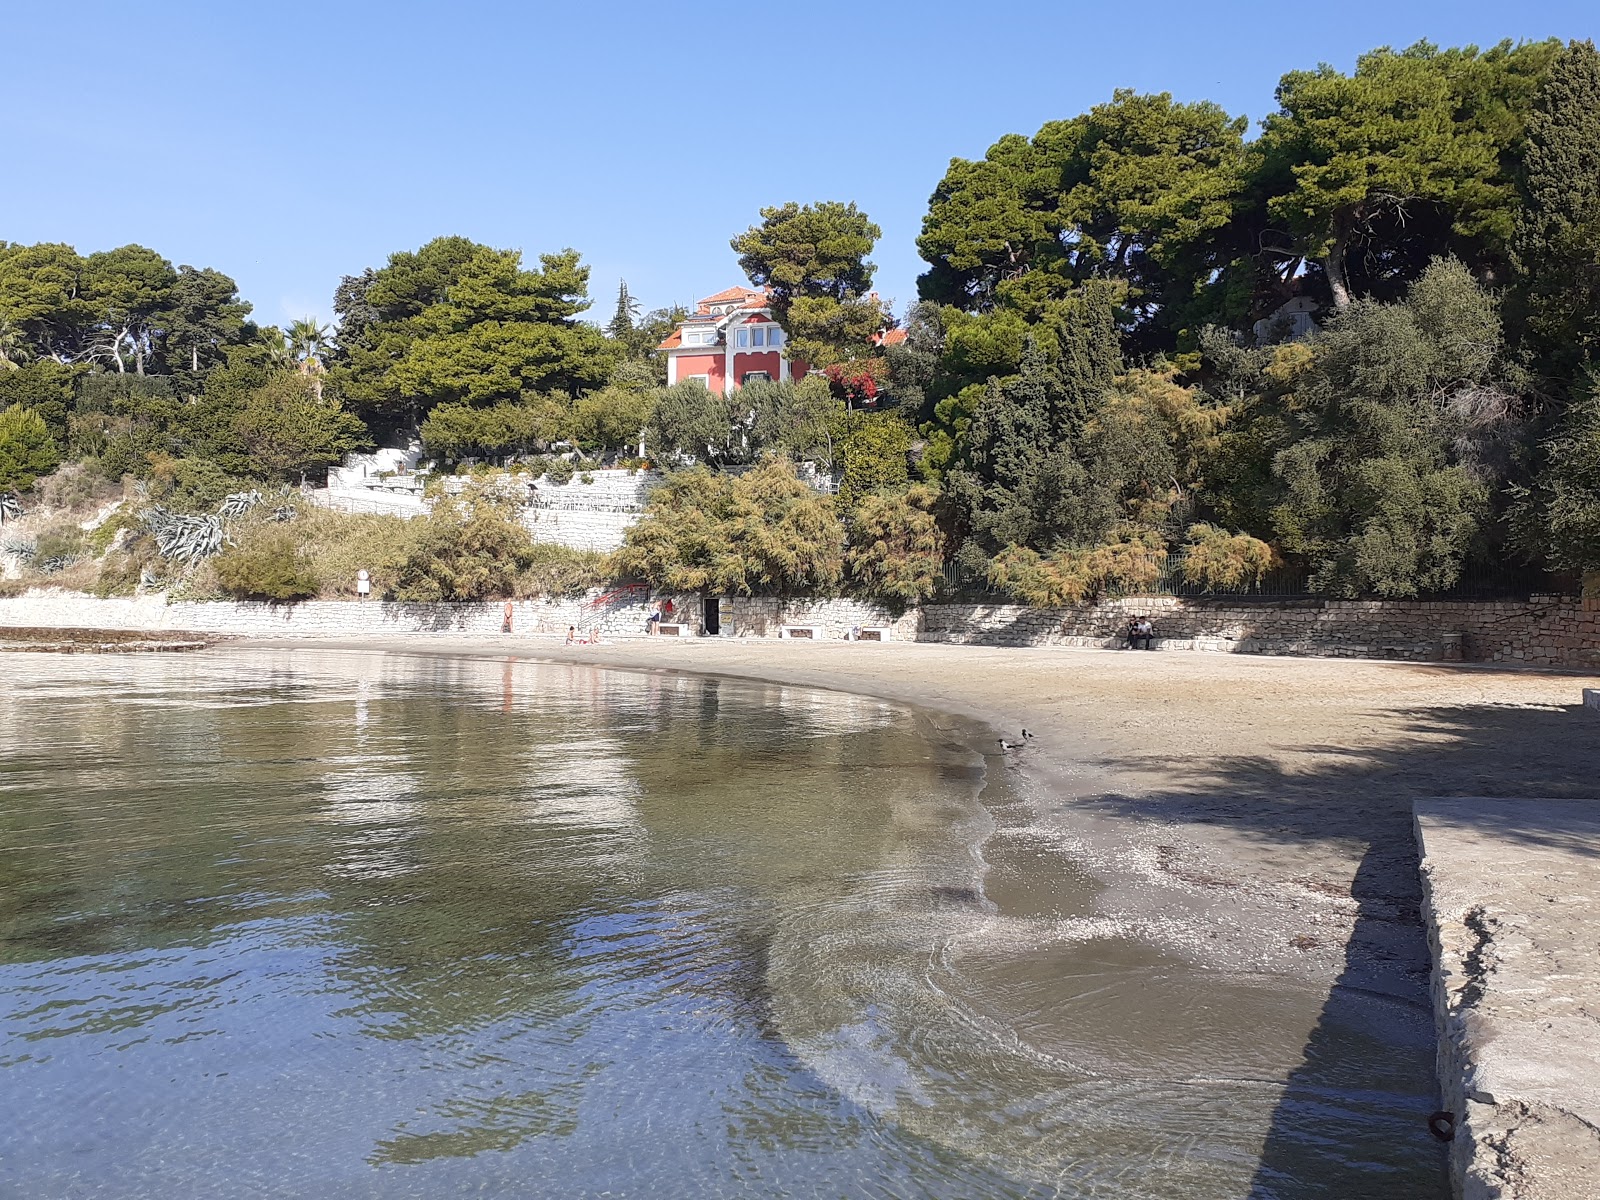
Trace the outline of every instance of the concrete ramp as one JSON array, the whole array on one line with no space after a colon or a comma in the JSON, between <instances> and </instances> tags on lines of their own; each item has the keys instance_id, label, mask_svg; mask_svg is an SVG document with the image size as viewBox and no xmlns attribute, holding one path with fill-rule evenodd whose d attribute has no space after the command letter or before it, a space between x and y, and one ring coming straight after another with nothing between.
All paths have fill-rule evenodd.
<instances>
[{"instance_id":1,"label":"concrete ramp","mask_svg":"<svg viewBox=\"0 0 1600 1200\"><path fill-rule=\"evenodd\" d=\"M1414 809L1424 885L1424 914L1433 954L1432 994L1439 1037L1439 1072L1444 1109L1456 1115L1456 1134L1450 1156L1455 1195L1466 1200L1578 1200L1600 1196L1600 800L1563 800L1459 798L1418 800Z\"/></svg>"}]
</instances>

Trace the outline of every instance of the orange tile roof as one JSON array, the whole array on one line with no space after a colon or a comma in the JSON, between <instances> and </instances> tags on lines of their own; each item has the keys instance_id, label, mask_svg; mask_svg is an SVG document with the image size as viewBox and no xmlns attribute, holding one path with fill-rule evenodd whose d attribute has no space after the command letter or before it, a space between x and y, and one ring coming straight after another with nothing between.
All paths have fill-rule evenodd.
<instances>
[{"instance_id":1,"label":"orange tile roof","mask_svg":"<svg viewBox=\"0 0 1600 1200\"><path fill-rule=\"evenodd\" d=\"M906 341L907 333L904 329L891 329L879 334L878 344L886 346L902 344Z\"/></svg>"},{"instance_id":2,"label":"orange tile roof","mask_svg":"<svg viewBox=\"0 0 1600 1200\"><path fill-rule=\"evenodd\" d=\"M749 287L735 286L700 300L699 304L706 304L743 299L755 293Z\"/></svg>"},{"instance_id":3,"label":"orange tile roof","mask_svg":"<svg viewBox=\"0 0 1600 1200\"><path fill-rule=\"evenodd\" d=\"M656 348L659 350L665 350L675 348L681 345L681 328L675 330Z\"/></svg>"}]
</instances>

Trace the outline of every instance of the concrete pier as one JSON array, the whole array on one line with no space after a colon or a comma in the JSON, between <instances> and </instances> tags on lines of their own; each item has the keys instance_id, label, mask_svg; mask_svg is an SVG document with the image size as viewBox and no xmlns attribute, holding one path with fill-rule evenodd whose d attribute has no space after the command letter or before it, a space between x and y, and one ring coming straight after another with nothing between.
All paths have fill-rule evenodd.
<instances>
[{"instance_id":1,"label":"concrete pier","mask_svg":"<svg viewBox=\"0 0 1600 1200\"><path fill-rule=\"evenodd\" d=\"M1467 799L1419 799L1414 809L1424 885L1424 915L1434 958L1432 988L1439 1039L1439 1070L1444 1109L1455 1115L1456 1131L1449 1158L1455 1195L1463 1200L1579 1200L1600 1195L1600 800Z\"/></svg>"}]
</instances>

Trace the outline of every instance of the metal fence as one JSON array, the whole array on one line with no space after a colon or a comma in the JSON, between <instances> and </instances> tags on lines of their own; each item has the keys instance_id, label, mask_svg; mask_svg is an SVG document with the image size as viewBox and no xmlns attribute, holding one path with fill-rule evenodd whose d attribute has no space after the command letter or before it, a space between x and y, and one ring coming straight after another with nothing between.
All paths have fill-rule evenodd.
<instances>
[{"instance_id":1,"label":"metal fence","mask_svg":"<svg viewBox=\"0 0 1600 1200\"><path fill-rule=\"evenodd\" d=\"M1160 557L1153 565L1157 577L1153 584L1136 588L1106 587L1101 594L1113 598L1129 595L1166 595L1179 597L1249 599L1395 599L1374 594L1350 597L1315 588L1309 569L1289 564L1266 572L1258 582L1239 587L1207 587L1184 578L1184 551L1176 551ZM1477 565L1467 568L1451 588L1421 593L1413 599L1458 600L1525 598L1531 594L1573 590L1563 581L1535 568L1516 565ZM980 573L972 573L954 561L945 563L943 570L944 593L951 597L998 602L1003 594Z\"/></svg>"}]
</instances>

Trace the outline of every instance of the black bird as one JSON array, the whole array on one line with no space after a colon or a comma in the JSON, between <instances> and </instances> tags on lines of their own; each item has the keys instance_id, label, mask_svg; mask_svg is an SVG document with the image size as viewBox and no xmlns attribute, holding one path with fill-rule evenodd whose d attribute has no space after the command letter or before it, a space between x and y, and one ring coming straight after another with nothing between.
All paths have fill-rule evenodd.
<instances>
[{"instance_id":1,"label":"black bird","mask_svg":"<svg viewBox=\"0 0 1600 1200\"><path fill-rule=\"evenodd\" d=\"M1033 734L1024 727L1022 730L1022 736L1025 741L1028 740L1034 739L1035 735Z\"/></svg>"},{"instance_id":2,"label":"black bird","mask_svg":"<svg viewBox=\"0 0 1600 1200\"><path fill-rule=\"evenodd\" d=\"M1007 742L1004 738L998 739L1002 751L1008 751L1020 749L1020 745Z\"/></svg>"}]
</instances>

